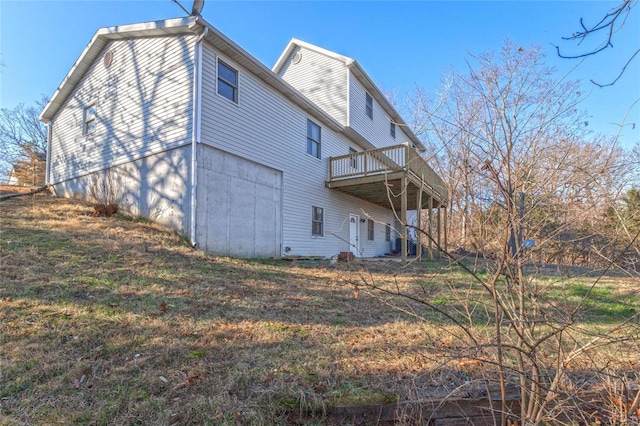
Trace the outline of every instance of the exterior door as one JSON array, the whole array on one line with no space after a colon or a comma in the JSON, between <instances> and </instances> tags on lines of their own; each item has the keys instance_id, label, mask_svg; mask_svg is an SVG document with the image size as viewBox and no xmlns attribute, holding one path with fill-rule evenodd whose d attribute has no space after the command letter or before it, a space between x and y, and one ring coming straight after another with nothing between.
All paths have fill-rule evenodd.
<instances>
[{"instance_id":1,"label":"exterior door","mask_svg":"<svg viewBox=\"0 0 640 426\"><path fill-rule=\"evenodd\" d=\"M354 254L355 257L360 257L359 231L360 225L359 227L360 218L358 215L350 214L349 223L349 248L350 252Z\"/></svg>"}]
</instances>

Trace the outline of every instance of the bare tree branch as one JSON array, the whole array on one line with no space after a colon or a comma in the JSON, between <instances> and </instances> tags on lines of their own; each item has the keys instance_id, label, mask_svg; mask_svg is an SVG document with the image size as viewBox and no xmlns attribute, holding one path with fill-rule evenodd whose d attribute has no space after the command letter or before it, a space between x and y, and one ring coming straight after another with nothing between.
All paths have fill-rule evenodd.
<instances>
[{"instance_id":1,"label":"bare tree branch","mask_svg":"<svg viewBox=\"0 0 640 426\"><path fill-rule=\"evenodd\" d=\"M564 40L571 41L577 41L579 46L588 39L596 37L598 33L605 32L607 36L600 45L582 53L571 55L563 54L559 46L554 44L558 57L565 59L574 59L583 58L595 55L609 48L613 48L613 40L615 33L622 29L632 9L637 4L637 0L622 0L622 2L603 16L601 20L592 25L585 24L584 19L580 17L580 25L581 29L570 36L561 38ZM639 47L630 57L614 80L606 84L590 81L600 88L614 85L619 80L626 70L628 66L636 57L640 51Z\"/></svg>"}]
</instances>

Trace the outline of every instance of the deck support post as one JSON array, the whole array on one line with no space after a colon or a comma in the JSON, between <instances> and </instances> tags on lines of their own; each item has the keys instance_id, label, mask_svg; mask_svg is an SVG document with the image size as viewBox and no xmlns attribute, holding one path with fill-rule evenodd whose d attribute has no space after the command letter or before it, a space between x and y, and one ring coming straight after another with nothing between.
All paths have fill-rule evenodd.
<instances>
[{"instance_id":1,"label":"deck support post","mask_svg":"<svg viewBox=\"0 0 640 426\"><path fill-rule=\"evenodd\" d=\"M434 260L433 253L433 225L432 221L433 211L433 199L432 194L429 198L428 211L428 233L429 237L428 244L429 260L432 261Z\"/></svg>"},{"instance_id":2,"label":"deck support post","mask_svg":"<svg viewBox=\"0 0 640 426\"><path fill-rule=\"evenodd\" d=\"M421 182L421 186L417 192L416 201L416 228L415 232L416 238L416 256L418 260L422 261L422 231L423 233L422 224L422 192L424 177L422 177Z\"/></svg>"},{"instance_id":3,"label":"deck support post","mask_svg":"<svg viewBox=\"0 0 640 426\"><path fill-rule=\"evenodd\" d=\"M436 223L437 221L437 236L436 240L438 248L439 249L442 247L441 242L441 207L439 206L437 210ZM440 252L438 252L438 259L440 259Z\"/></svg>"},{"instance_id":4,"label":"deck support post","mask_svg":"<svg viewBox=\"0 0 640 426\"><path fill-rule=\"evenodd\" d=\"M401 248L401 252L402 262L406 264L407 258L407 178L404 174L401 179L401 239L402 244Z\"/></svg>"},{"instance_id":5,"label":"deck support post","mask_svg":"<svg viewBox=\"0 0 640 426\"><path fill-rule=\"evenodd\" d=\"M444 210L444 231L443 229L444 237L444 251L448 253L448 235L447 231L448 223L447 212L447 208L445 205Z\"/></svg>"}]
</instances>

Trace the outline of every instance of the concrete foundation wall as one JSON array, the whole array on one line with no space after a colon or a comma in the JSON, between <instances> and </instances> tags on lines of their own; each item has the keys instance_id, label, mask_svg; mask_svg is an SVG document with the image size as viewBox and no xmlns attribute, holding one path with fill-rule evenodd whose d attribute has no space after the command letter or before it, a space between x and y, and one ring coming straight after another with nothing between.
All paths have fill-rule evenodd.
<instances>
[{"instance_id":1,"label":"concrete foundation wall","mask_svg":"<svg viewBox=\"0 0 640 426\"><path fill-rule=\"evenodd\" d=\"M105 183L118 194L120 211L135 217L144 217L172 228L185 235L189 233L190 201L190 166L191 150L190 146L184 146L114 167L108 172L104 170L60 182L54 185L55 194L62 197L82 199L91 202L101 202L93 196Z\"/></svg>"}]
</instances>

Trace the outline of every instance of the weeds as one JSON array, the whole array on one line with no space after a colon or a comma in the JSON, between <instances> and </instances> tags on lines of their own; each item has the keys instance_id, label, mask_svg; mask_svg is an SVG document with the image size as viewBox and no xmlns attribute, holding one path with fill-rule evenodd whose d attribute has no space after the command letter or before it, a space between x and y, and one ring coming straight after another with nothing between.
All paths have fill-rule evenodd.
<instances>
[{"instance_id":1,"label":"weeds","mask_svg":"<svg viewBox=\"0 0 640 426\"><path fill-rule=\"evenodd\" d=\"M444 362L456 351L456 330L436 316L423 320L410 315L415 306L403 304L404 313L363 291L354 299L353 285L364 274L417 294L428 294L434 304L453 315L461 314L452 294L467 295L482 309L482 294L457 269L445 264L414 265L399 269L397 264L374 264L361 271L357 263L330 266L328 262L305 265L279 261L248 261L210 256L194 250L179 236L151 223L114 218L92 218L90 205L38 195L35 200L14 199L2 203L0 246L0 415L2 424L104 423L115 424L286 424L301 413L322 417L331 406L387 404L436 395L439 388L456 387L489 373L458 353L455 365ZM592 303L601 311L617 306L640 310L637 282L613 277L607 293L597 294ZM610 374L620 377L640 361L638 352L630 345L626 354L612 358ZM585 284L578 280L568 288L557 286L557 297L574 292L578 301ZM583 327L598 327L610 317L595 315L581 319Z\"/></svg>"}]
</instances>

